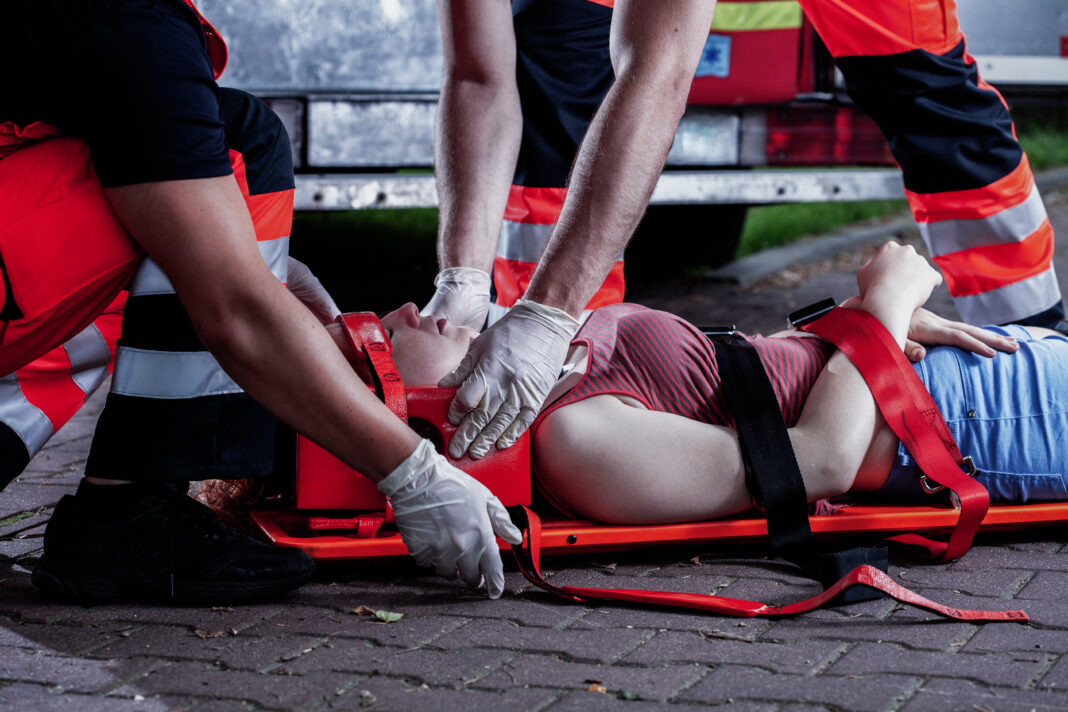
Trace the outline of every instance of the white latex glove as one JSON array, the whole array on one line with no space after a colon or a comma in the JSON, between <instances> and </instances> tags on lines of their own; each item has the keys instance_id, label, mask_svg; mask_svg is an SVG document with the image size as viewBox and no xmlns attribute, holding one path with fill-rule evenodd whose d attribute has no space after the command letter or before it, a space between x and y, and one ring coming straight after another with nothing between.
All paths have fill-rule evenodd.
<instances>
[{"instance_id":1,"label":"white latex glove","mask_svg":"<svg viewBox=\"0 0 1068 712\"><path fill-rule=\"evenodd\" d=\"M293 257L289 257L287 271L287 286L290 292L300 300L319 320L324 325L333 323L340 312L334 301L318 279L306 265Z\"/></svg>"},{"instance_id":2,"label":"white latex glove","mask_svg":"<svg viewBox=\"0 0 1068 712\"><path fill-rule=\"evenodd\" d=\"M453 325L465 326L479 332L482 328L489 308L491 278L489 274L479 269L460 267L441 269L434 281L436 291L427 304L421 311L421 315L444 318Z\"/></svg>"},{"instance_id":3,"label":"white latex glove","mask_svg":"<svg viewBox=\"0 0 1068 712\"><path fill-rule=\"evenodd\" d=\"M532 423L557 378L572 339L581 324L563 310L526 300L518 300L508 313L475 339L461 364L439 383L444 387L460 387L450 406L448 415L450 422L459 426L450 443L449 453L458 459L470 448L471 458L481 458L495 443L500 450L511 446Z\"/></svg>"},{"instance_id":4,"label":"white latex glove","mask_svg":"<svg viewBox=\"0 0 1068 712\"><path fill-rule=\"evenodd\" d=\"M522 542L522 534L511 522L505 509L494 495L481 483L453 466L425 438L407 459L377 485L379 490L390 499L397 526L409 551L420 566L435 566L437 573L448 578L459 576L470 586L477 588L484 579L489 598L499 598L504 588L503 568L495 535L515 545Z\"/></svg>"}]
</instances>

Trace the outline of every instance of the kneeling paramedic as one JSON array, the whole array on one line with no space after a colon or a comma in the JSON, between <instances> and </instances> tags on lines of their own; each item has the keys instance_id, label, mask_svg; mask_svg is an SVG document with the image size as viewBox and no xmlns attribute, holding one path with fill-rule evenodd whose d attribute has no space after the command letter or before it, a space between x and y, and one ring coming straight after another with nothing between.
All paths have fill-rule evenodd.
<instances>
[{"instance_id":1,"label":"kneeling paramedic","mask_svg":"<svg viewBox=\"0 0 1068 712\"><path fill-rule=\"evenodd\" d=\"M182 0L64 3L57 0L17 0L5 7L6 35L0 54L10 76L0 100L0 256L4 285L0 321L0 485L11 481L114 367L111 387L78 491L61 499L45 533L44 553L32 576L37 587L88 602L140 599L191 602L254 600L284 593L309 579L315 569L305 553L269 547L227 528L185 493L191 480L257 477L272 472L276 415L373 479L392 500L398 527L417 562L500 596L504 580L495 535L517 542L519 535L493 494L447 462L373 396L341 352L333 303L304 266L288 259L293 183L289 141L279 120L258 99L215 84L226 60L226 46L191 4Z\"/></svg>"}]
</instances>

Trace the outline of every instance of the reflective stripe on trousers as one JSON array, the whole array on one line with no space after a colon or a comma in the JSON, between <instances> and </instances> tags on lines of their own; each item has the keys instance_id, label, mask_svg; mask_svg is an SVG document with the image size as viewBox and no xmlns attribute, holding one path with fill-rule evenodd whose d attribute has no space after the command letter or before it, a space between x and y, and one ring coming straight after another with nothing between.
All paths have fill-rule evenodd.
<instances>
[{"instance_id":1,"label":"reflective stripe on trousers","mask_svg":"<svg viewBox=\"0 0 1068 712\"><path fill-rule=\"evenodd\" d=\"M121 324L121 298L117 306L65 343L13 373L0 379L0 422L10 428L24 444L31 458L39 451L53 434L68 421L105 380L109 372Z\"/></svg>"}]
</instances>

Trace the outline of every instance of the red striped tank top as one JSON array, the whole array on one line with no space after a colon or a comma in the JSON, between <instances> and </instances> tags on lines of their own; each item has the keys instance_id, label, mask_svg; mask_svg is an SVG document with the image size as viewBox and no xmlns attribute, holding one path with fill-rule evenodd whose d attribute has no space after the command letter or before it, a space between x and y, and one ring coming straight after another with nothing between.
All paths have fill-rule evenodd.
<instances>
[{"instance_id":1,"label":"red striped tank top","mask_svg":"<svg viewBox=\"0 0 1068 712\"><path fill-rule=\"evenodd\" d=\"M589 351L587 372L575 387L541 413L539 421L556 408L597 395L623 395L635 398L650 410L672 413L697 421L734 428L734 419L726 404L720 389L720 379L712 344L696 327L669 313L625 303L604 307L593 312L572 343L587 345ZM834 349L832 344L810 337L773 338L754 336L747 338L757 351L767 371L787 425L796 424L808 394Z\"/></svg>"}]
</instances>

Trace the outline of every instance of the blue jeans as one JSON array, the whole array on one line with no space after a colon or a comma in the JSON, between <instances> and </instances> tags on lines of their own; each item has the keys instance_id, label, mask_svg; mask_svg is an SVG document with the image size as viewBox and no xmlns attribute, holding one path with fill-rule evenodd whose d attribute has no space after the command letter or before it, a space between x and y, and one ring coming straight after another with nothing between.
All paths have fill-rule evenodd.
<instances>
[{"instance_id":1,"label":"blue jeans","mask_svg":"<svg viewBox=\"0 0 1068 712\"><path fill-rule=\"evenodd\" d=\"M1068 500L1068 448L1062 440L1068 436L1068 338L1057 335L1034 340L1021 326L1012 325L1004 327L985 327L995 333L1017 337L1020 347L1016 354L999 353L991 359L950 347L931 348L923 361L913 365L945 419L963 454L971 456L978 471L976 478L989 491L991 502L1016 503ZM919 486L920 471L914 459L902 443L886 484L876 494L880 497L935 503Z\"/></svg>"}]
</instances>

